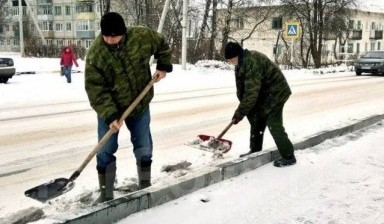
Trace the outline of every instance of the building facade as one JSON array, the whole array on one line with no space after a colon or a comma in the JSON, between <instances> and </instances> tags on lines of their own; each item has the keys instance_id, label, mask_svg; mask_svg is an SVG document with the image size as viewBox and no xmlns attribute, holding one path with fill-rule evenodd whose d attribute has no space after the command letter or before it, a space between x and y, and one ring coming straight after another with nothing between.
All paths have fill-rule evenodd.
<instances>
[{"instance_id":1,"label":"building facade","mask_svg":"<svg viewBox=\"0 0 384 224\"><path fill-rule=\"evenodd\" d=\"M230 20L231 31L229 35L229 40L239 41L243 40L243 46L250 50L257 50L265 54L271 59L281 58L283 54L290 55L292 44L293 46L293 59L291 59L287 56L286 60L295 60L299 63L300 45L299 38L292 41L285 35L287 31L287 23L295 19L284 17L281 12L281 6L270 6L268 7L258 7L250 8L246 10L242 9L242 13L233 13ZM355 9L351 9L351 16L347 22L349 30L345 34L341 41L335 41L335 36L324 35L323 39L322 54L322 62L327 63L347 62L351 61L370 50L384 50L383 27L384 29L384 10L381 12L372 12L368 10ZM224 28L226 10L221 10L219 18L218 27ZM257 23L257 27L251 35L250 34L254 28Z\"/></svg>"},{"instance_id":2,"label":"building facade","mask_svg":"<svg viewBox=\"0 0 384 224\"><path fill-rule=\"evenodd\" d=\"M100 21L100 11L98 1L86 0L24 0L22 6L22 12L23 34L24 41L27 45L31 39L35 39L37 43L44 44L61 46L74 45L79 45L88 48L95 37L100 31L99 23ZM6 8L7 12L6 16L7 22L0 24L0 51L20 51L20 37L19 20L20 22L18 0L9 0Z\"/></svg>"}]
</instances>

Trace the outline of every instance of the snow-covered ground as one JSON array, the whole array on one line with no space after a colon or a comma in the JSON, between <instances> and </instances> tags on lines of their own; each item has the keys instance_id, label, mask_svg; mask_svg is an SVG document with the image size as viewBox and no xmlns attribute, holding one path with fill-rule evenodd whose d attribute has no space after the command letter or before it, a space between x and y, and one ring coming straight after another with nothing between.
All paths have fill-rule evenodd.
<instances>
[{"instance_id":1,"label":"snow-covered ground","mask_svg":"<svg viewBox=\"0 0 384 224\"><path fill-rule=\"evenodd\" d=\"M147 224L151 223L184 224L253 224L257 223L268 224L315 224L319 223L338 224L350 223L371 224L384 224L384 152L383 148L384 140L384 123L382 122L367 130L359 131L336 139L328 140L317 146L296 152L299 161L295 166L279 169L269 164L252 171L208 187L178 199L148 210L134 214L118 222L120 224Z\"/></svg>"},{"instance_id":2,"label":"snow-covered ground","mask_svg":"<svg viewBox=\"0 0 384 224\"><path fill-rule=\"evenodd\" d=\"M23 196L24 191L48 180L63 176L67 178L82 161L95 143L95 120L93 111L90 109L84 89L84 80L83 73L73 73L73 83L67 84L64 77L59 76L59 59L33 58L21 58L17 55L12 55L18 72L29 71L37 71L35 75L16 75L6 84L0 85L0 121L7 132L0 132L0 193L0 218L29 207L35 206L43 209L47 217L37 223L51 223L56 215L64 214L68 217L86 209L91 209L88 204L77 203L79 198L92 200L96 197L97 183L93 160L76 181L76 188L49 203L42 204ZM236 211L238 207L228 204L241 196L231 192L240 186L253 188L254 192L249 189L241 190L248 199L252 195L256 195L256 206L261 205L260 211L280 212L285 207L277 208L274 203L275 197L284 196L287 192L281 191L278 196L268 194L285 185L294 191L282 200L292 216L276 216L273 223L322 223L325 219L331 223L345 223L335 218L335 222L327 218L343 213L348 207L352 216L359 214L355 220L359 223L364 223L366 215L359 210L371 209L373 215L383 195L383 180L379 174L363 180L357 178L371 172L375 174L383 172L382 161L362 157L363 150L373 151L380 148L372 143L381 143L367 136L367 144L356 146L356 153L345 154L350 156L343 158L344 147L353 148L361 140L348 142L357 137L353 136L336 141L332 141L314 148L298 152L298 165L285 169L277 169L269 165L235 179L211 187L174 202L180 204L190 201L185 210L194 209L202 195L210 201L200 206L208 214L217 210L209 206L215 207L224 204ZM197 125L208 120L216 121L206 125L207 133L217 134L229 121L237 103L235 96L233 71L228 70L228 65L215 62L203 62L197 66L188 65L186 72L175 64L175 71L154 86L156 94L152 108L152 129L156 147L154 169L154 184L173 175L171 179L192 172L194 168L215 163L210 157L195 150L184 150L182 143L190 140L184 135L184 139L169 139L170 133L176 136L172 122L182 126L181 132L188 132L193 135L201 133L192 129ZM294 140L335 127L344 126L371 115L384 113L384 107L380 98L367 104L363 104L366 98L372 95L364 93L361 104L346 104L353 100L346 96L330 94L329 104L345 100L345 105L336 105L333 110L320 114L312 110L323 105L317 103L315 98L311 98L311 102L305 102L304 94L316 94L315 90L322 86L329 87L328 91L332 91L332 80L344 80L348 83L356 82L357 78L345 67L310 71L306 70L283 71L295 91L288 104L285 116L286 127L289 135ZM353 188L355 181L363 183L366 179L380 185L369 184L363 189L373 193L361 198L370 201L373 194L378 194L373 207L359 207L360 203L350 202L349 206L339 206L338 202L344 200L344 195L337 196L336 202L325 199L336 197L336 193L343 193L338 184ZM118 153L118 187L123 187L131 183L135 172L126 139L122 139L124 143ZM234 142L234 148L226 155L226 159L233 159L248 148L248 126L243 122L230 131L226 136ZM246 220L238 223L256 223L251 220L268 220L263 212L256 219L240 217L245 214L257 214L252 212L252 205L244 203L242 209L228 221L217 219L218 223L231 223L235 220ZM366 166L362 169L350 168L357 177L352 182L348 179L338 182L348 171L343 171L350 158L359 165L359 157L365 161L378 165ZM177 174L166 174L159 171L163 165L168 165L183 160L187 160L192 163L191 169ZM211 96L219 93L223 95L217 99L225 102L233 102L218 114L211 114L206 106ZM313 202L305 206L298 203L290 208L291 198L301 194ZM183 117L176 113L181 109L195 108L191 103L201 105L201 111L191 111ZM153 210L174 208L178 219L183 217L172 202ZM367 132L361 132L358 136L370 133L377 137L383 134L382 128L376 128ZM144 212L131 217L139 223L155 223L140 221L140 217L146 216ZM263 145L269 147L275 145L268 134ZM286 218L292 218L301 215L311 219L299 218L290 222L279 221ZM69 154L70 160L63 162L60 158L61 152ZM309 185L315 189L313 194L305 193L308 188L301 185ZM33 167L34 162L38 164L52 164L47 168ZM65 132L67 127L73 127L70 131L79 130L71 136ZM83 71L85 62L79 61L80 67L72 69ZM51 140L52 135L62 135L63 139L59 139ZM364 84L373 79L363 77L360 82ZM318 217L324 213L330 214L317 222ZM86 111L72 115L65 111ZM207 120L201 120L200 113L208 115ZM320 207L322 210L309 210L311 206ZM352 198L359 196L357 191L353 191ZM318 177L315 186L311 185L314 178ZM228 202L223 202L229 195L233 195ZM379 150L374 158L381 159ZM12 133L20 137L12 140ZM207 69L204 65L217 65ZM252 183L243 184L245 178ZM300 213L304 208L308 209L307 213ZM152 214L161 220L163 216ZM221 200L219 195L228 195ZM383 77L377 77L376 81L381 81ZM297 111L300 107L308 111ZM196 96L200 96L194 101L190 101ZM328 180L326 172L331 173ZM354 178L348 174L345 178ZM339 172L331 172L333 168ZM203 221L208 217L200 217ZM192 223L206 223L197 221ZM233 212L224 212L229 215ZM354 89L350 91L362 91Z\"/></svg>"}]
</instances>

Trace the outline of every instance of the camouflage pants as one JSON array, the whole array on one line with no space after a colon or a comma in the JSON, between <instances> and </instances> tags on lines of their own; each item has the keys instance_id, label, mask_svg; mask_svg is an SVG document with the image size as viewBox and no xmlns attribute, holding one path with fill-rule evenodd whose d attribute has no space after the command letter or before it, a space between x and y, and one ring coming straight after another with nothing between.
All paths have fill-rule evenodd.
<instances>
[{"instance_id":1,"label":"camouflage pants","mask_svg":"<svg viewBox=\"0 0 384 224\"><path fill-rule=\"evenodd\" d=\"M292 143L290 141L283 125L283 106L276 109L267 114L267 115L256 112L247 116L249 122L251 126L250 139L250 148L252 152L262 151L264 133L267 126L272 136L281 156L285 158L289 158L294 155L294 151Z\"/></svg>"}]
</instances>

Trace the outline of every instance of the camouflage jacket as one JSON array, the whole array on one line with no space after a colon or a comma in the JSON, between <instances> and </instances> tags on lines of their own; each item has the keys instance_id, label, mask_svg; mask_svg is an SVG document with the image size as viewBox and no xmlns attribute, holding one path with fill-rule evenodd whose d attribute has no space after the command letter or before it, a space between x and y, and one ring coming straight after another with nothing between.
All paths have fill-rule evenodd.
<instances>
[{"instance_id":1,"label":"camouflage jacket","mask_svg":"<svg viewBox=\"0 0 384 224\"><path fill-rule=\"evenodd\" d=\"M87 54L85 69L85 88L91 105L98 115L105 120L106 124L110 124L114 120L118 119L151 80L152 76L149 64L150 57L153 55L157 61L157 70L172 72L171 55L171 50L164 37L160 33L144 27L129 27L121 42L118 46L107 46L104 41L101 34L94 40ZM144 112L148 107L154 93L153 88L151 89L136 107L129 116L135 116Z\"/></svg>"},{"instance_id":2,"label":"camouflage jacket","mask_svg":"<svg viewBox=\"0 0 384 224\"><path fill-rule=\"evenodd\" d=\"M291 94L290 88L281 70L266 56L260 52L244 50L243 53L239 58L239 63L235 70L237 92L237 96L240 102L235 114L243 116L258 113L267 114L275 108L283 106Z\"/></svg>"}]
</instances>

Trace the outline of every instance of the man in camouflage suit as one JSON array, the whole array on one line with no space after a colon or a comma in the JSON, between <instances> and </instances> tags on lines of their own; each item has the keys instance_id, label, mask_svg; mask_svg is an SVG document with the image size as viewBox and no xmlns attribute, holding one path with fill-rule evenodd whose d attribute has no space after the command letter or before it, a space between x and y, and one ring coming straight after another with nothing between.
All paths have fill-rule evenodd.
<instances>
[{"instance_id":1,"label":"man in camouflage suit","mask_svg":"<svg viewBox=\"0 0 384 224\"><path fill-rule=\"evenodd\" d=\"M233 118L234 124L238 123L246 116L251 126L250 141L250 152L241 155L241 157L262 150L263 138L266 126L268 126L270 132L280 153L281 158L274 161L274 165L278 167L292 165L296 163L293 146L287 135L283 126L283 108L285 103L291 94L290 88L284 76L279 68L262 53L255 51L249 51L242 48L238 43L230 42L225 47L225 59L230 63L236 66L235 71L237 94L240 103L234 114Z\"/></svg>"},{"instance_id":2,"label":"man in camouflage suit","mask_svg":"<svg viewBox=\"0 0 384 224\"><path fill-rule=\"evenodd\" d=\"M118 131L123 124L118 122L122 114L153 78L158 81L166 76L166 72L172 72L171 55L171 50L163 35L145 27L126 27L121 15L113 11L104 15L100 20L101 33L93 42L87 54L85 70L85 87L91 106L97 112L98 128L98 136L99 142L109 129L115 132L103 147L97 154L97 167L100 190L100 196L95 203L98 203L113 199L113 191L116 169L116 159L114 155L118 148ZM136 161L140 189L151 186L152 140L150 126L150 113L149 106L154 94L153 87L126 119L125 123L131 135L131 140ZM156 70L152 76L149 63L152 54L157 60Z\"/></svg>"}]
</instances>

